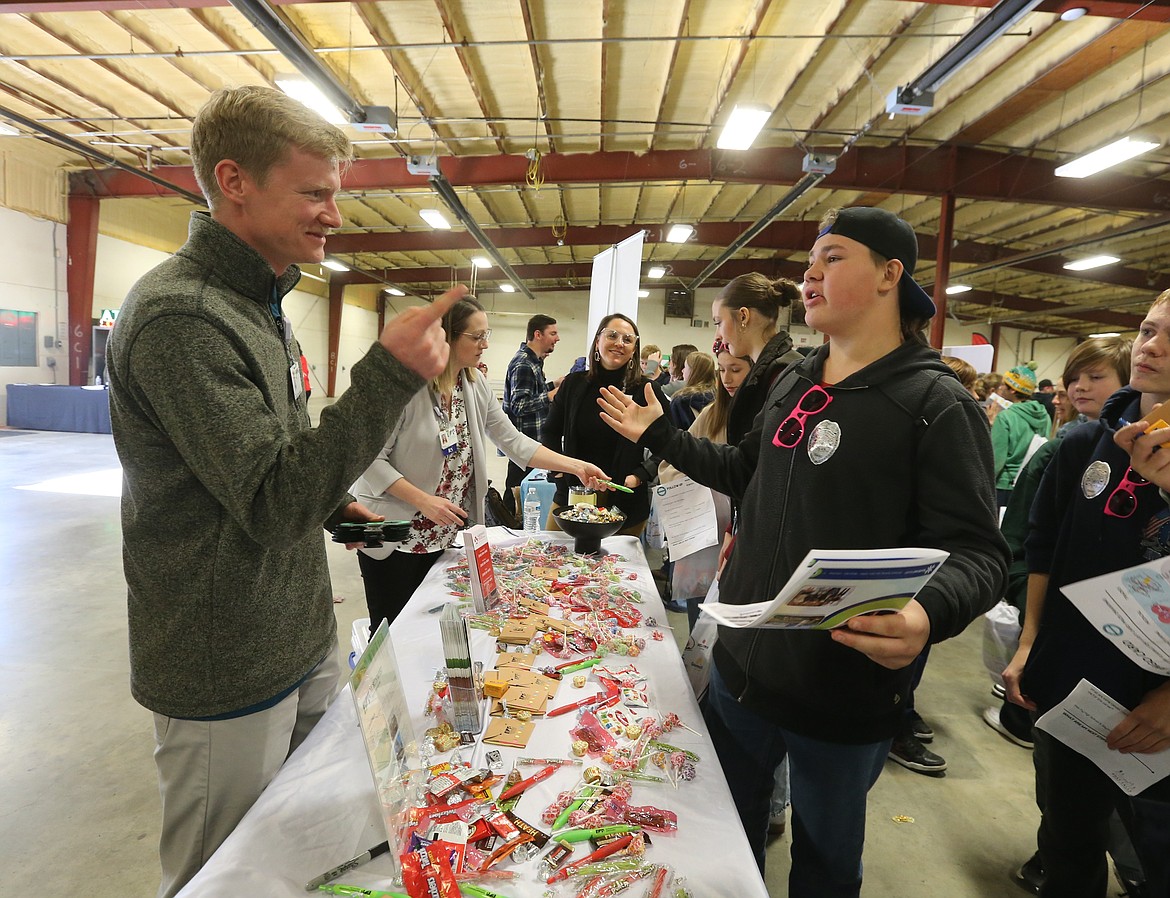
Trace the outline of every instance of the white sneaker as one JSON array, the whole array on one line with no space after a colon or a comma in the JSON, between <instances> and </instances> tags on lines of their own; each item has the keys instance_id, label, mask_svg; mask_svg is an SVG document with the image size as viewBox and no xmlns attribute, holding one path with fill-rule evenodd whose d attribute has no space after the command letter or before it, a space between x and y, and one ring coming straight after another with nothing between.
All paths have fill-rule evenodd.
<instances>
[{"instance_id":1,"label":"white sneaker","mask_svg":"<svg viewBox=\"0 0 1170 898\"><path fill-rule=\"evenodd\" d=\"M1030 738L1011 732L1002 722L1000 718L1000 707L987 707L982 714L984 722L1014 744L1031 750L1035 745Z\"/></svg>"}]
</instances>

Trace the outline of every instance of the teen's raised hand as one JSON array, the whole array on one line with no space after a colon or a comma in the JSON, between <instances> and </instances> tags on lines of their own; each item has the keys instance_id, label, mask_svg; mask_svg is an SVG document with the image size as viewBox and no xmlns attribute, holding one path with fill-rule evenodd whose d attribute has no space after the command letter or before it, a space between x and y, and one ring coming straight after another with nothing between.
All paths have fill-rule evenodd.
<instances>
[{"instance_id":1,"label":"teen's raised hand","mask_svg":"<svg viewBox=\"0 0 1170 898\"><path fill-rule=\"evenodd\" d=\"M1147 434L1143 433L1149 425L1141 421L1119 429L1114 436L1115 443L1129 454L1131 466L1136 473L1163 489L1170 490L1170 449L1164 448L1170 441L1170 428L1160 428Z\"/></svg>"},{"instance_id":2,"label":"teen's raised hand","mask_svg":"<svg viewBox=\"0 0 1170 898\"><path fill-rule=\"evenodd\" d=\"M914 661L927 643L930 633L930 623L925 611L917 601L912 599L901 611L885 614L864 614L852 618L843 625L830 631L831 637L836 641L859 651L876 663L891 670L904 668Z\"/></svg>"},{"instance_id":3,"label":"teen's raised hand","mask_svg":"<svg viewBox=\"0 0 1170 898\"><path fill-rule=\"evenodd\" d=\"M632 442L636 442L653 422L663 415L663 410L657 399L651 384L647 383L645 387L646 406L641 406L617 387L608 386L603 388L597 402L602 410L601 417L609 426Z\"/></svg>"},{"instance_id":4,"label":"teen's raised hand","mask_svg":"<svg viewBox=\"0 0 1170 898\"><path fill-rule=\"evenodd\" d=\"M449 347L440 322L444 314L457 302L469 293L467 286L457 285L427 306L407 308L386 324L379 338L381 345L408 368L425 379L434 378L443 371L447 363Z\"/></svg>"}]
</instances>

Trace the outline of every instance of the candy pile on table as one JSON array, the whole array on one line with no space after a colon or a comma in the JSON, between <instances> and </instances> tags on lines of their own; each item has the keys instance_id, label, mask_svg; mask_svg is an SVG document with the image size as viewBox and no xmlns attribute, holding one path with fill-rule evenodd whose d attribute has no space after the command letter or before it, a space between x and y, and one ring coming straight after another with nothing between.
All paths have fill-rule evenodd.
<instances>
[{"instance_id":1,"label":"candy pile on table","mask_svg":"<svg viewBox=\"0 0 1170 898\"><path fill-rule=\"evenodd\" d=\"M552 624L553 631L560 629L564 638L533 646L534 651L548 651L558 657L567 657L570 652L593 652L600 648L607 652L636 655L645 646L620 635L619 629L637 627L642 623L642 613L635 605L642 603L641 595L633 583L637 573L622 575L615 565L622 559L616 555L584 556L576 554L566 545L531 540L526 543L504 548L492 547L492 559L500 603L487 614L468 618L471 626L491 630L508 618L531 615L533 603L562 610L562 617L578 625L573 627ZM455 596L468 601L472 595L466 560L462 560L448 569L447 588Z\"/></svg>"},{"instance_id":2,"label":"candy pile on table","mask_svg":"<svg viewBox=\"0 0 1170 898\"><path fill-rule=\"evenodd\" d=\"M625 514L616 508L600 507L584 503L579 503L558 511L558 518L581 523L617 523L625 520Z\"/></svg>"},{"instance_id":3,"label":"candy pile on table","mask_svg":"<svg viewBox=\"0 0 1170 898\"><path fill-rule=\"evenodd\" d=\"M638 592L615 566L617 556L581 557L561 546L535 541L491 552L502 602L485 615L466 614L471 625L490 630L497 639L495 668L481 672L480 689L489 702L489 723L478 739L456 732L444 714L444 677L439 672L427 707L437 725L428 730L421 749L426 782L422 798L410 814L402 858L404 882L411 896L483 895L487 889L504 893L519 864L535 863L522 875L546 881L549 898L604 898L621 893L652 898L685 898L691 894L669 866L654 862L652 838L669 837L679 826L676 813L665 806L676 789L697 777L699 756L668 741L669 733L690 730L675 713L654 708L646 676L631 662L646 648L646 639L631 629L642 624ZM569 725L563 758L517 757L508 776L499 746L523 750L534 727L563 714ZM531 800L523 817L515 812L524 792L546 778L557 788L556 797L540 814ZM450 569L447 583L455 595L468 594L466 564ZM561 663L543 663L546 652ZM634 795L647 787L654 796ZM475 880L488 883L478 893Z\"/></svg>"}]
</instances>

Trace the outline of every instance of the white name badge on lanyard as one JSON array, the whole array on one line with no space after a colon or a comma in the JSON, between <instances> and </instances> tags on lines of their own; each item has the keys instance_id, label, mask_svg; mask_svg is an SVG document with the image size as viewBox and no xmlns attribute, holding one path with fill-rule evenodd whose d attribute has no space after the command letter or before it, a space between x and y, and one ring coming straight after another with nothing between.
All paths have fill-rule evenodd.
<instances>
[{"instance_id":1,"label":"white name badge on lanyard","mask_svg":"<svg viewBox=\"0 0 1170 898\"><path fill-rule=\"evenodd\" d=\"M444 457L448 457L456 452L458 441L458 437L454 424L442 407L442 397L435 395L432 390L433 410L438 427L440 448ZM454 397L452 394L451 404L453 410Z\"/></svg>"},{"instance_id":2,"label":"white name badge on lanyard","mask_svg":"<svg viewBox=\"0 0 1170 898\"><path fill-rule=\"evenodd\" d=\"M299 401L304 393L304 384L299 360L290 364L289 373L294 400Z\"/></svg>"}]
</instances>

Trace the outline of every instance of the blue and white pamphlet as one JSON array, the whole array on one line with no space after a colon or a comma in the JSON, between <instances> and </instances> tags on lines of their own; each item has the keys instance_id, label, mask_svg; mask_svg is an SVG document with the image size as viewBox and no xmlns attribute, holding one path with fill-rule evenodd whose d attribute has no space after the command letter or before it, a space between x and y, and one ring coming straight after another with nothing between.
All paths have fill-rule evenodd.
<instances>
[{"instance_id":1,"label":"blue and white pamphlet","mask_svg":"<svg viewBox=\"0 0 1170 898\"><path fill-rule=\"evenodd\" d=\"M731 604L723 602L705 602L698 607L722 625L739 628L832 629L861 614L899 611L922 589L950 554L938 549L900 547L891 549L865 550L811 550L773 600L751 604Z\"/></svg>"}]
</instances>

